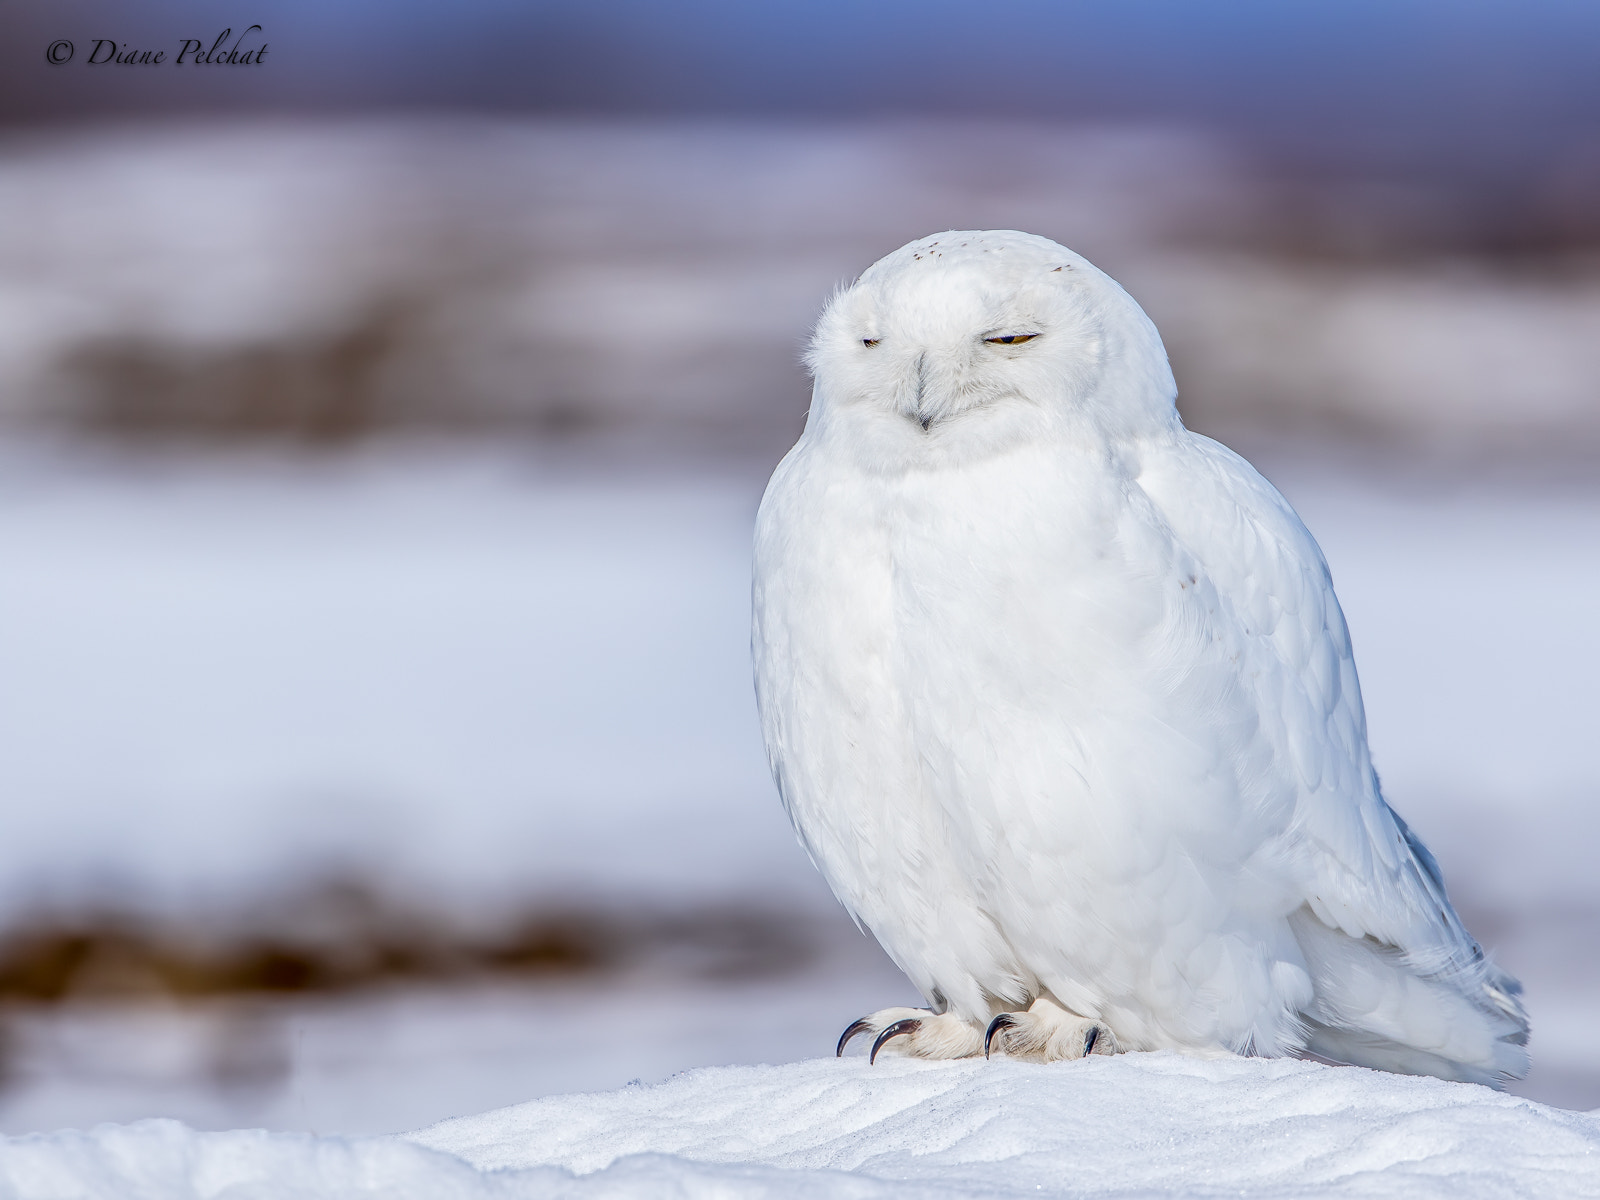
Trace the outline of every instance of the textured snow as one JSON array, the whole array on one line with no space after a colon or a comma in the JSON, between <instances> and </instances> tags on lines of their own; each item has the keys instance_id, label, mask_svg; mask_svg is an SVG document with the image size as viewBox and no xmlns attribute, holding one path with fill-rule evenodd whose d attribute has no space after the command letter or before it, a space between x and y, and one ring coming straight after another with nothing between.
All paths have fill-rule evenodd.
<instances>
[{"instance_id":1,"label":"textured snow","mask_svg":"<svg viewBox=\"0 0 1600 1200\"><path fill-rule=\"evenodd\" d=\"M400 1138L345 1138L250 1131L199 1133L171 1120L19 1138L0 1143L0 1189L18 1200L294 1197L879 1197L1146 1196L1401 1197L1600 1196L1600 1114L1573 1114L1472 1086L1288 1061L1190 1059L1162 1053L1042 1067L1012 1062L812 1061L780 1067L713 1068L607 1093L555 1097L443 1124Z\"/></svg>"}]
</instances>

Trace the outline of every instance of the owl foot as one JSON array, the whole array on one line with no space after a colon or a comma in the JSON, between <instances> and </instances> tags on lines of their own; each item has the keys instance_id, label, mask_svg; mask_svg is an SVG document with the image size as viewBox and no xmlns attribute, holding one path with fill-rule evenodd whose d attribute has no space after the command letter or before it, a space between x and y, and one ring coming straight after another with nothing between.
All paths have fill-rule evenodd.
<instances>
[{"instance_id":1,"label":"owl foot","mask_svg":"<svg viewBox=\"0 0 1600 1200\"><path fill-rule=\"evenodd\" d=\"M1077 1059L1092 1054L1112 1055L1118 1052L1117 1040L1110 1029L1100 1022L1079 1017L1042 996L1025 1012L1003 1013L995 1017L982 1040L986 1058L995 1047L1007 1056L1046 1062Z\"/></svg>"},{"instance_id":2,"label":"owl foot","mask_svg":"<svg viewBox=\"0 0 1600 1200\"><path fill-rule=\"evenodd\" d=\"M887 1048L900 1055L934 1059L948 1059L974 1056L983 1051L983 1039L974 1026L950 1014L935 1014L930 1009L890 1008L876 1012L853 1023L845 1030L837 1046L836 1055L841 1057L848 1043L860 1033L872 1033L874 1037L868 1062L874 1062L879 1051Z\"/></svg>"}]
</instances>

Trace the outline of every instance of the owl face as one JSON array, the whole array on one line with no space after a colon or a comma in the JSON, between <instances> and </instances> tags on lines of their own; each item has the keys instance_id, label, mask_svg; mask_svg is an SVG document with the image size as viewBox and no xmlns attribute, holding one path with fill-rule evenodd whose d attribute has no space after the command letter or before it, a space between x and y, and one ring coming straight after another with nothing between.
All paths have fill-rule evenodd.
<instances>
[{"instance_id":1,"label":"owl face","mask_svg":"<svg viewBox=\"0 0 1600 1200\"><path fill-rule=\"evenodd\" d=\"M817 383L813 412L847 425L881 451L930 454L1007 442L1086 415L1103 403L1108 362L1119 363L1132 340L1153 342L1158 375L1166 377L1166 408L1171 409L1170 376L1153 327L1122 289L1077 255L1044 237L1004 231L943 233L918 240L880 260L833 300L820 320L807 358ZM1133 347L1148 361L1150 345Z\"/></svg>"}]
</instances>

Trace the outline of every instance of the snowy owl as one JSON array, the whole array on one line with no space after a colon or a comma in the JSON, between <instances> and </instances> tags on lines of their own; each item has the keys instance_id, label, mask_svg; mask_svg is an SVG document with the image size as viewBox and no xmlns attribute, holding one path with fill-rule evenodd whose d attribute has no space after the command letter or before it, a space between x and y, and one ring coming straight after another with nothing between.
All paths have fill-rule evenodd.
<instances>
[{"instance_id":1,"label":"snowy owl","mask_svg":"<svg viewBox=\"0 0 1600 1200\"><path fill-rule=\"evenodd\" d=\"M1351 644L1321 551L1288 502L1243 459L1180 423L1173 376L1156 328L1126 291L1080 256L1043 237L1001 231L938 233L887 255L826 305L807 357L816 385L804 433L772 475L756 524L753 649L759 712L778 791L800 839L840 900L918 987L928 1008L884 1008L849 1027L881 1050L937 1059L1000 1053L1042 1061L1159 1048L1198 1054L1296 1055L1496 1085L1527 1072L1527 1025L1516 981L1490 964L1449 903L1435 859L1384 800L1371 762Z\"/></svg>"}]
</instances>

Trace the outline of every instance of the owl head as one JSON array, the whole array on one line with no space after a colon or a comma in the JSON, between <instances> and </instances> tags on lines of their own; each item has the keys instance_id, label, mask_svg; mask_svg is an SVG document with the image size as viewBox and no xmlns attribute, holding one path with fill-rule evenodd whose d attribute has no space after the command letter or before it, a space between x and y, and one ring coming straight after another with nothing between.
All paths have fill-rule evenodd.
<instances>
[{"instance_id":1,"label":"owl head","mask_svg":"<svg viewBox=\"0 0 1600 1200\"><path fill-rule=\"evenodd\" d=\"M1174 425L1176 389L1162 343L1151 321L1120 286L1079 255L1046 238L1014 231L960 231L929 235L885 256L832 298L818 322L806 359L816 383L810 423L859 441L875 455L915 460L978 454L1049 433L1099 437L1135 436Z\"/></svg>"}]
</instances>

